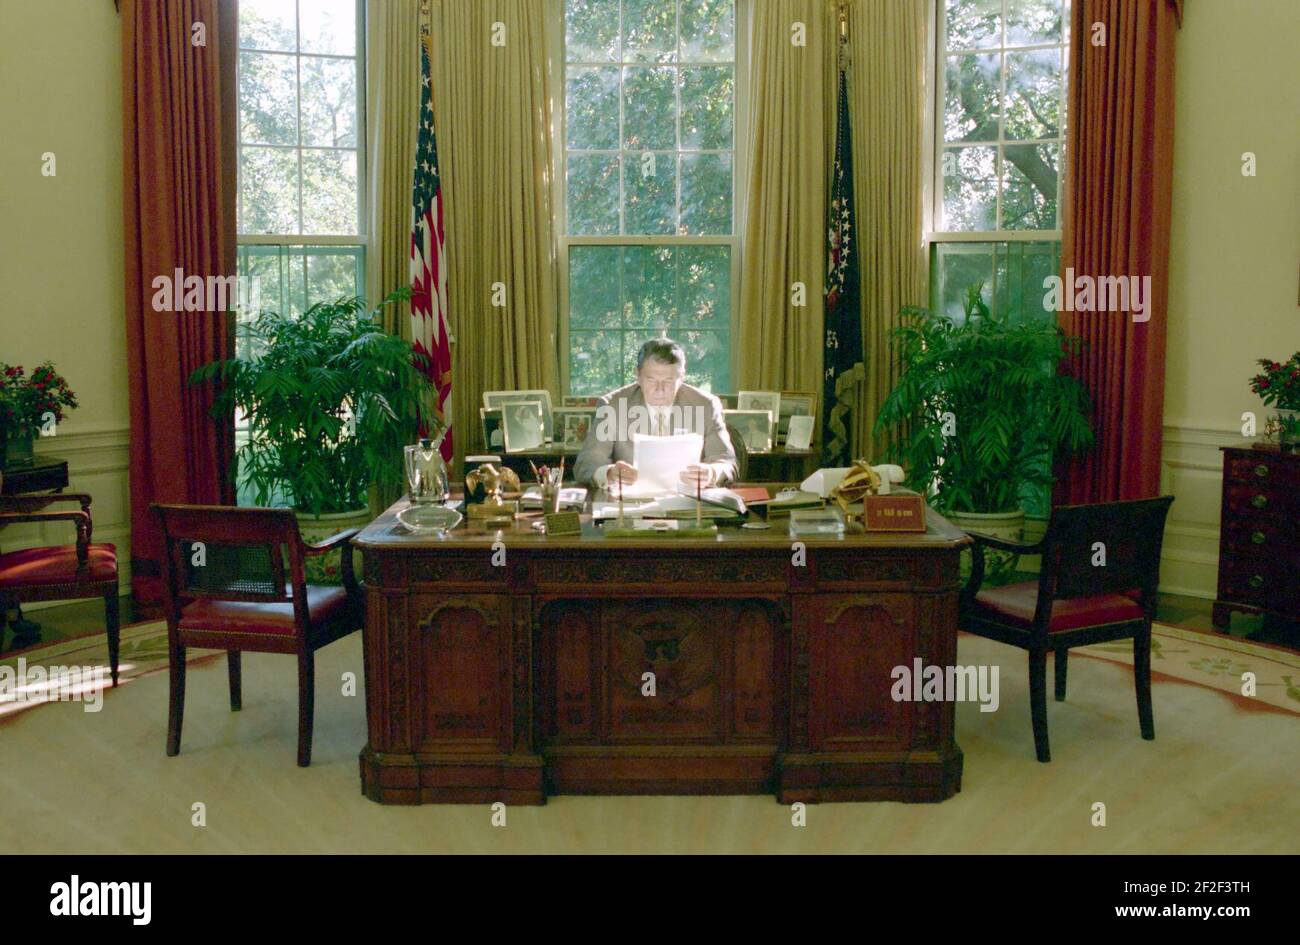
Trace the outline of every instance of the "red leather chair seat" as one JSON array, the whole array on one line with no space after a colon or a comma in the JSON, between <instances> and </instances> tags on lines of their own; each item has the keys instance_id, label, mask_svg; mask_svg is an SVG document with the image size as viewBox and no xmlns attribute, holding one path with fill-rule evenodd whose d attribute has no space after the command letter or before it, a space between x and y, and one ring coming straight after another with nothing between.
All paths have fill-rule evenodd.
<instances>
[{"instance_id":1,"label":"red leather chair seat","mask_svg":"<svg viewBox=\"0 0 1300 945\"><path fill-rule=\"evenodd\" d=\"M1054 632L1095 625L1144 619L1143 609L1132 597L1119 594L1107 594L1090 597L1054 601L1049 631ZM990 618L1005 623L1029 628L1032 624L1038 598L1038 582L1031 581L979 590L975 598L976 605Z\"/></svg>"},{"instance_id":2,"label":"red leather chair seat","mask_svg":"<svg viewBox=\"0 0 1300 945\"><path fill-rule=\"evenodd\" d=\"M198 599L183 608L178 625L180 629L226 633L293 634L295 630L293 606L292 602L257 602ZM321 626L345 611L348 605L347 591L344 587L306 585L306 594L310 621L313 628Z\"/></svg>"},{"instance_id":3,"label":"red leather chair seat","mask_svg":"<svg viewBox=\"0 0 1300 945\"><path fill-rule=\"evenodd\" d=\"M77 572L78 563L75 545L31 548L0 554L0 587L9 587L73 583L79 580L93 582L116 580L117 574L116 550L114 544L89 544L88 549L88 569L79 576Z\"/></svg>"}]
</instances>

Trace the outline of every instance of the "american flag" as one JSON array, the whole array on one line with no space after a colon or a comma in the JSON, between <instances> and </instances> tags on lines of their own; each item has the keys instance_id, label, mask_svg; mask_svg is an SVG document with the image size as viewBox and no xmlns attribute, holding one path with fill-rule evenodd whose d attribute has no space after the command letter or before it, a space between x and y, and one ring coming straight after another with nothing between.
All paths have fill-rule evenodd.
<instances>
[{"instance_id":1,"label":"american flag","mask_svg":"<svg viewBox=\"0 0 1300 945\"><path fill-rule=\"evenodd\" d=\"M436 414L446 432L441 443L441 453L448 462L452 457L451 404L451 356L447 312L446 259L442 193L437 161L430 62L427 49L421 38L421 81L420 112L413 193L413 224L410 253L412 339L418 365L430 378L438 390Z\"/></svg>"}]
</instances>

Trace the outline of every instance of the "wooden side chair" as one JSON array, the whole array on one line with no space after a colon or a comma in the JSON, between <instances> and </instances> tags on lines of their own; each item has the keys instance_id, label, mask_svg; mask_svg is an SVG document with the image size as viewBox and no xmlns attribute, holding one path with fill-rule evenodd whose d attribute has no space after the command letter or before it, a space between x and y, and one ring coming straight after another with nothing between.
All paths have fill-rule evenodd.
<instances>
[{"instance_id":1,"label":"wooden side chair","mask_svg":"<svg viewBox=\"0 0 1300 945\"><path fill-rule=\"evenodd\" d=\"M362 627L364 604L355 577L350 540L360 529L351 529L314 545L302 541L295 514L288 509L153 504L165 544L165 578L170 680L167 756L179 754L186 682L186 647L227 650L231 711L241 709L241 651L293 654L297 657L299 716L297 764L304 767L310 765L314 711L314 653L318 649ZM324 554L341 547L343 587L309 585L304 580L305 557Z\"/></svg>"},{"instance_id":2,"label":"wooden side chair","mask_svg":"<svg viewBox=\"0 0 1300 945\"><path fill-rule=\"evenodd\" d=\"M1068 651L1072 647L1132 638L1138 718L1143 739L1155 739L1150 684L1151 627L1154 613L1165 522L1173 497L1054 508L1045 536L1037 543L1014 542L974 533L972 573L961 595L960 626L963 630L1028 650L1032 723L1038 761L1050 762L1046 694L1046 657L1049 650L1055 654L1055 699L1065 701ZM985 548L1043 556L1039 581L982 589Z\"/></svg>"},{"instance_id":3,"label":"wooden side chair","mask_svg":"<svg viewBox=\"0 0 1300 945\"><path fill-rule=\"evenodd\" d=\"M76 529L76 544L22 549L0 554L0 614L25 603L103 597L105 607L111 682L114 687L118 685L119 643L120 637L118 568L115 545L106 543L92 543L91 496L83 493L34 493L0 497L0 527L21 523L74 522ZM46 505L70 501L79 503L80 510L43 511ZM0 616L0 649L3 644L3 620Z\"/></svg>"}]
</instances>

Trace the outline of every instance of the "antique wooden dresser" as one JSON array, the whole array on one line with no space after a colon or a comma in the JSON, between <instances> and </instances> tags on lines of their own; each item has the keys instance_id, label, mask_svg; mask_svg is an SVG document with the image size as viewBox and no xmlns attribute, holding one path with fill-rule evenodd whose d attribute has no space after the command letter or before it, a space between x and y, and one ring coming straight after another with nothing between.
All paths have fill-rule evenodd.
<instances>
[{"instance_id":1,"label":"antique wooden dresser","mask_svg":"<svg viewBox=\"0 0 1300 945\"><path fill-rule=\"evenodd\" d=\"M1276 447L1224 447L1218 588L1212 619L1216 628L1227 631L1233 611L1274 616L1300 622L1300 454L1280 452Z\"/></svg>"}]
</instances>

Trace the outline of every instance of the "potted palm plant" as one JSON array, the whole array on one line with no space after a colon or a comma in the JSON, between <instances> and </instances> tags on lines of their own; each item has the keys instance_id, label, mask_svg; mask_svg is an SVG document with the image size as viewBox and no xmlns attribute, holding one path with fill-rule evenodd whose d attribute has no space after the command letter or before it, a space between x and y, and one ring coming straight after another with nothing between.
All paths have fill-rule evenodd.
<instances>
[{"instance_id":1,"label":"potted palm plant","mask_svg":"<svg viewBox=\"0 0 1300 945\"><path fill-rule=\"evenodd\" d=\"M431 424L432 384L418 366L422 358L408 342L383 330L378 318L379 310L410 293L401 291L391 294L372 312L360 297L316 303L298 317L262 311L248 328L251 355L209 363L193 373L192 383L220 380L222 386L213 408L214 415L228 415L234 410L248 421L248 440L235 451L239 479L258 505L287 504L297 511L305 538L318 538L367 523L370 486L398 492L403 484L402 448ZM338 562L326 562L327 578Z\"/></svg>"},{"instance_id":2,"label":"potted palm plant","mask_svg":"<svg viewBox=\"0 0 1300 945\"><path fill-rule=\"evenodd\" d=\"M1092 445L1089 395L1080 383L1057 372L1060 361L1080 344L1050 322L992 315L983 301L983 283L969 287L961 320L913 306L901 310L903 322L894 333L903 373L882 406L875 431L886 434L893 460L906 468L909 486L930 497L935 508L963 529L1021 540L1025 516L1023 501L1032 490L1052 483L1052 458L1086 450ZM1004 559L1000 568L1004 573L1014 568L1015 560Z\"/></svg>"}]
</instances>

